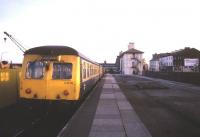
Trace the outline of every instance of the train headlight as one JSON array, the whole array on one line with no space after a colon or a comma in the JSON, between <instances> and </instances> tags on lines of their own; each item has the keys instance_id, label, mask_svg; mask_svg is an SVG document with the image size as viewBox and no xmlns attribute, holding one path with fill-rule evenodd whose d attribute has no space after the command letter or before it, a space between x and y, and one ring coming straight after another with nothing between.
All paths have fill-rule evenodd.
<instances>
[{"instance_id":1,"label":"train headlight","mask_svg":"<svg viewBox=\"0 0 200 137\"><path fill-rule=\"evenodd\" d=\"M57 58L60 63L61 60L61 56L58 56Z\"/></svg>"},{"instance_id":2,"label":"train headlight","mask_svg":"<svg viewBox=\"0 0 200 137\"><path fill-rule=\"evenodd\" d=\"M63 93L65 96L68 96L69 94L68 90L64 90Z\"/></svg>"},{"instance_id":3,"label":"train headlight","mask_svg":"<svg viewBox=\"0 0 200 137\"><path fill-rule=\"evenodd\" d=\"M29 88L28 88L24 91L26 92L24 93L31 94L32 90Z\"/></svg>"}]
</instances>

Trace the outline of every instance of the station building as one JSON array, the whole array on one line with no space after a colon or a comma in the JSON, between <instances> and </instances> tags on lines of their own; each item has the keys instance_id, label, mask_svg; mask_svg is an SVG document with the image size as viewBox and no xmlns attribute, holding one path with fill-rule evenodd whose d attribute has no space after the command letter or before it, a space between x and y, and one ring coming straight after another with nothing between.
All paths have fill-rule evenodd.
<instances>
[{"instance_id":1,"label":"station building","mask_svg":"<svg viewBox=\"0 0 200 137\"><path fill-rule=\"evenodd\" d=\"M119 72L120 70L121 74L130 75L135 74L142 75L143 69L143 53L145 53L139 50L135 49L135 44L130 42L128 46L128 50L124 52L120 52L119 56L117 58L116 63L119 68Z\"/></svg>"}]
</instances>

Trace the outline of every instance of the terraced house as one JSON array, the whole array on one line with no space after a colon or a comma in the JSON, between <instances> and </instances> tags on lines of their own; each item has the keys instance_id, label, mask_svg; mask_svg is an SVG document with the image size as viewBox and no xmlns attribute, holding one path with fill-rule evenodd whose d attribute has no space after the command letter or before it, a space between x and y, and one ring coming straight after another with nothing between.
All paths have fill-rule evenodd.
<instances>
[{"instance_id":1,"label":"terraced house","mask_svg":"<svg viewBox=\"0 0 200 137\"><path fill-rule=\"evenodd\" d=\"M177 50L170 53L168 53L154 54L153 57L150 61L150 66L149 70L152 71L170 72L200 72L200 65L199 67L200 61L200 51L194 48L186 47L183 49Z\"/></svg>"}]
</instances>

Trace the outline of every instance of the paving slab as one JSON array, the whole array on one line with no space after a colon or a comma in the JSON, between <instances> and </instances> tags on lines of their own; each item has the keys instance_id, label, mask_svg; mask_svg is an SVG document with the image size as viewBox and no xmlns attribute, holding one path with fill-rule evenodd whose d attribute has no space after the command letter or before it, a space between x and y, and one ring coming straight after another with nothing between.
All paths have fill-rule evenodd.
<instances>
[{"instance_id":1,"label":"paving slab","mask_svg":"<svg viewBox=\"0 0 200 137\"><path fill-rule=\"evenodd\" d=\"M93 127L92 125L91 132L116 132L116 130L119 132L124 132L124 129L122 125L103 125L105 126L98 125L94 125Z\"/></svg>"},{"instance_id":2,"label":"paving slab","mask_svg":"<svg viewBox=\"0 0 200 137\"><path fill-rule=\"evenodd\" d=\"M117 103L120 111L121 110L133 110L133 109L129 102L126 101L128 100L121 100L117 101Z\"/></svg>"},{"instance_id":3,"label":"paving slab","mask_svg":"<svg viewBox=\"0 0 200 137\"><path fill-rule=\"evenodd\" d=\"M114 131L116 132L112 131L114 132L91 132L89 136L90 137L126 137L125 133L123 132L118 132Z\"/></svg>"},{"instance_id":4,"label":"paving slab","mask_svg":"<svg viewBox=\"0 0 200 137\"><path fill-rule=\"evenodd\" d=\"M116 108L108 107L104 108L106 107L97 107L96 114L102 114L107 115L105 114L109 115L113 114L111 115L120 114L119 110Z\"/></svg>"},{"instance_id":5,"label":"paving slab","mask_svg":"<svg viewBox=\"0 0 200 137\"><path fill-rule=\"evenodd\" d=\"M100 99L114 99L115 97L113 93L102 93L100 97Z\"/></svg>"},{"instance_id":6,"label":"paving slab","mask_svg":"<svg viewBox=\"0 0 200 137\"><path fill-rule=\"evenodd\" d=\"M116 125L122 126L122 122L121 119L111 119L113 118L107 119L96 119L96 117L93 121L93 125L99 125L104 126L109 125L113 126L111 125L116 126L118 126Z\"/></svg>"},{"instance_id":7,"label":"paving slab","mask_svg":"<svg viewBox=\"0 0 200 137\"><path fill-rule=\"evenodd\" d=\"M104 84L103 87L103 89L112 89L113 87L113 85L111 84Z\"/></svg>"},{"instance_id":8,"label":"paving slab","mask_svg":"<svg viewBox=\"0 0 200 137\"><path fill-rule=\"evenodd\" d=\"M120 114L105 114L107 115L103 114L96 114L95 117L97 119L120 119L121 118Z\"/></svg>"}]
</instances>

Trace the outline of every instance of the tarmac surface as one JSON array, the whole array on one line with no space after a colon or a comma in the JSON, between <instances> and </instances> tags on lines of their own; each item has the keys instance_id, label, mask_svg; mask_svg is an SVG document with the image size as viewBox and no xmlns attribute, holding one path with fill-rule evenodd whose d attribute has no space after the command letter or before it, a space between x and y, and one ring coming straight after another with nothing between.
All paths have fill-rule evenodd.
<instances>
[{"instance_id":1,"label":"tarmac surface","mask_svg":"<svg viewBox=\"0 0 200 137\"><path fill-rule=\"evenodd\" d=\"M96 87L89 96L84 103L59 134L58 137L200 137L200 87L189 84L187 84L176 82L139 76L113 75L107 74L97 85Z\"/></svg>"},{"instance_id":2,"label":"tarmac surface","mask_svg":"<svg viewBox=\"0 0 200 137\"><path fill-rule=\"evenodd\" d=\"M189 84L182 83L170 81L139 76L130 76L114 75L120 87L142 121L153 137L200 137L200 87Z\"/></svg>"}]
</instances>

